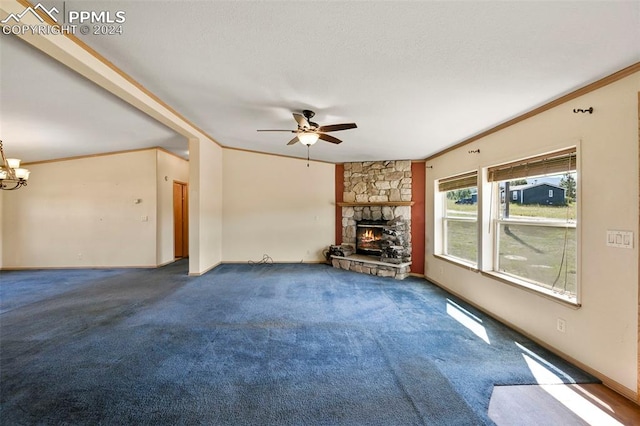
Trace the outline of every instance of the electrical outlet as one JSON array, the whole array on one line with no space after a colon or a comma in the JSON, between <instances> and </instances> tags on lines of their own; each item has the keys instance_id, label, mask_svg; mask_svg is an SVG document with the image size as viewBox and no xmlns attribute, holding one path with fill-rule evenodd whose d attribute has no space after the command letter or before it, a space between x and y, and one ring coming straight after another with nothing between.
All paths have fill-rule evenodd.
<instances>
[{"instance_id":1,"label":"electrical outlet","mask_svg":"<svg viewBox=\"0 0 640 426\"><path fill-rule=\"evenodd\" d=\"M564 333L566 332L566 322L564 319L560 318L558 318L557 321L557 331Z\"/></svg>"}]
</instances>

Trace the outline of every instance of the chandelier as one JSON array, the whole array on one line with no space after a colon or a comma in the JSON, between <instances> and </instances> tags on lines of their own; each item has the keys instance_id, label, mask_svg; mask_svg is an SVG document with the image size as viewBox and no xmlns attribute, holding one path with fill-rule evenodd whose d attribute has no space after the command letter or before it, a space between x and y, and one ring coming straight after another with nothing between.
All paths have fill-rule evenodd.
<instances>
[{"instance_id":1,"label":"chandelier","mask_svg":"<svg viewBox=\"0 0 640 426\"><path fill-rule=\"evenodd\" d=\"M27 181L29 177L30 172L28 169L20 168L21 159L6 158L3 149L2 141L0 139L0 189L5 190L14 190L27 185Z\"/></svg>"}]
</instances>

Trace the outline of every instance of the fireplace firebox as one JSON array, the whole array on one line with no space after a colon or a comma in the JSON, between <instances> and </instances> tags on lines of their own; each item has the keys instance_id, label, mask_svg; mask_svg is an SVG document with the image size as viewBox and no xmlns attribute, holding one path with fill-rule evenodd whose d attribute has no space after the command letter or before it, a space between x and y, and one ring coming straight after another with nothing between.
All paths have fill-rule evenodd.
<instances>
[{"instance_id":1,"label":"fireplace firebox","mask_svg":"<svg viewBox=\"0 0 640 426\"><path fill-rule=\"evenodd\" d=\"M380 256L382 253L383 230L387 222L381 221L363 220L356 223L356 253L360 254L369 255Z\"/></svg>"}]
</instances>

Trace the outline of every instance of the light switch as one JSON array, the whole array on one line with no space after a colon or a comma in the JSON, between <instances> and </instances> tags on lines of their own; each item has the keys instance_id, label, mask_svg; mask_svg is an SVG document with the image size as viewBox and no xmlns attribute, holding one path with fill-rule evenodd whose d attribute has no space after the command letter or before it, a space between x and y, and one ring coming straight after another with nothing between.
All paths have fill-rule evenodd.
<instances>
[{"instance_id":1,"label":"light switch","mask_svg":"<svg viewBox=\"0 0 640 426\"><path fill-rule=\"evenodd\" d=\"M141 221L143 222L147 222L148 220L148 216L141 216Z\"/></svg>"},{"instance_id":2,"label":"light switch","mask_svg":"<svg viewBox=\"0 0 640 426\"><path fill-rule=\"evenodd\" d=\"M607 230L607 235L606 242L607 246L632 249L633 247L633 232L631 231Z\"/></svg>"}]
</instances>

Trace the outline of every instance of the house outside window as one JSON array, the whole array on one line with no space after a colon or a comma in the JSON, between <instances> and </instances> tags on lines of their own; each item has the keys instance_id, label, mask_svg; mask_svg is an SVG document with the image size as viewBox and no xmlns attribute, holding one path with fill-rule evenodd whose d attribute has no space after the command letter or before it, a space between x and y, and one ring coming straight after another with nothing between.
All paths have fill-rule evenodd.
<instances>
[{"instance_id":1,"label":"house outside window","mask_svg":"<svg viewBox=\"0 0 640 426\"><path fill-rule=\"evenodd\" d=\"M441 253L452 260L457 261L473 267L477 267L478 251L477 218L478 214L477 183L477 171L444 179L439 180L439 190L442 197L443 212L442 217L442 242Z\"/></svg>"},{"instance_id":2,"label":"house outside window","mask_svg":"<svg viewBox=\"0 0 640 426\"><path fill-rule=\"evenodd\" d=\"M577 174L576 148L563 151L489 168L489 180L498 194L513 192L513 197L497 197L500 201L492 219L495 231L493 271L516 283L575 303L578 297L577 254Z\"/></svg>"}]
</instances>

